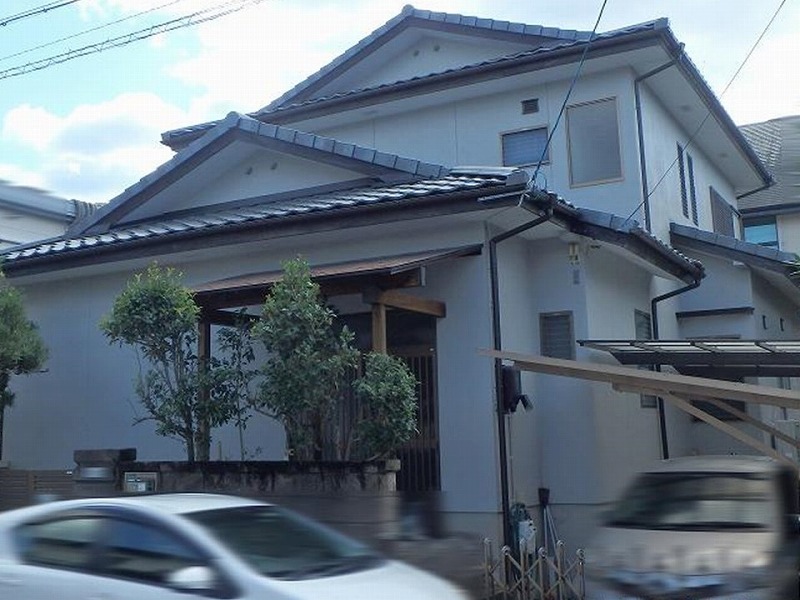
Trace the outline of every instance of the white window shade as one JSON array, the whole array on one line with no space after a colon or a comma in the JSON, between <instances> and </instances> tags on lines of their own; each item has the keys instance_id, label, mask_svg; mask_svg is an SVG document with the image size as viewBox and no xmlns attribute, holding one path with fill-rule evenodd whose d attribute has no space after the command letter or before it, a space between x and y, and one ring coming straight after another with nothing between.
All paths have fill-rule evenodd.
<instances>
[{"instance_id":1,"label":"white window shade","mask_svg":"<svg viewBox=\"0 0 800 600\"><path fill-rule=\"evenodd\" d=\"M515 166L536 165L540 160L547 162L549 158L546 152L548 133L546 128L532 129L502 134L502 144L503 166Z\"/></svg>"},{"instance_id":2,"label":"white window shade","mask_svg":"<svg viewBox=\"0 0 800 600\"><path fill-rule=\"evenodd\" d=\"M622 177L621 159L616 102L613 98L581 105L572 106L567 109L567 119L571 185L582 185L618 179Z\"/></svg>"}]
</instances>

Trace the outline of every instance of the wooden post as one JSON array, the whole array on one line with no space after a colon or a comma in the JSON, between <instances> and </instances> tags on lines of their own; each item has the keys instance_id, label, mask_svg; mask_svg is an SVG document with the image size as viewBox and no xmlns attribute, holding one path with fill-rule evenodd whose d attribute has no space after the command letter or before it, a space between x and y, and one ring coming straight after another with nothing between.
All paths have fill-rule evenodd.
<instances>
[{"instance_id":1,"label":"wooden post","mask_svg":"<svg viewBox=\"0 0 800 600\"><path fill-rule=\"evenodd\" d=\"M211 352L211 325L209 321L202 320L198 322L198 367L201 371L205 371L208 367L208 363ZM197 424L197 435L195 441L195 455L198 461L210 461L210 424L207 417ZM201 405L209 402L210 397L208 388L204 387L200 390L200 396Z\"/></svg>"},{"instance_id":2,"label":"wooden post","mask_svg":"<svg viewBox=\"0 0 800 600\"><path fill-rule=\"evenodd\" d=\"M386 305L381 303L372 304L372 348L374 352L385 354L387 353L386 308Z\"/></svg>"}]
</instances>

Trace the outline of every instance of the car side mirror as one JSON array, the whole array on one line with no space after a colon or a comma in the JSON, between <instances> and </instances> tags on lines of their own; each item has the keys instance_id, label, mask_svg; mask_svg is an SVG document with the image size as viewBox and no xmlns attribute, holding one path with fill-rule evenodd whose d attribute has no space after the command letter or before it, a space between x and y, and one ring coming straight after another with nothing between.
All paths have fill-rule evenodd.
<instances>
[{"instance_id":1,"label":"car side mirror","mask_svg":"<svg viewBox=\"0 0 800 600\"><path fill-rule=\"evenodd\" d=\"M188 593L207 593L216 589L217 583L217 578L213 569L205 566L193 566L180 569L168 575L167 580L167 584L176 591Z\"/></svg>"}]
</instances>

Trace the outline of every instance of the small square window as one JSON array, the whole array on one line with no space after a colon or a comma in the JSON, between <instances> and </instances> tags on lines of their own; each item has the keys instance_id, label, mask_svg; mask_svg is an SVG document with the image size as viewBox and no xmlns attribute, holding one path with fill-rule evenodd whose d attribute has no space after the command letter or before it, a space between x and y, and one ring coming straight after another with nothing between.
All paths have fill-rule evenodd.
<instances>
[{"instance_id":1,"label":"small square window","mask_svg":"<svg viewBox=\"0 0 800 600\"><path fill-rule=\"evenodd\" d=\"M515 166L536 165L541 160L546 163L549 159L549 153L546 149L548 135L547 128L538 128L502 134L502 157L504 166Z\"/></svg>"}]
</instances>

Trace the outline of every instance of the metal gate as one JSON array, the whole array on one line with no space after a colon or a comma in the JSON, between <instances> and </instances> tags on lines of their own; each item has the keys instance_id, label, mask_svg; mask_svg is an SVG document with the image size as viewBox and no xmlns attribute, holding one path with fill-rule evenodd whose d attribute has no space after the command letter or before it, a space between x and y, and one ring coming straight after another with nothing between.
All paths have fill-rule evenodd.
<instances>
[{"instance_id":1,"label":"metal gate","mask_svg":"<svg viewBox=\"0 0 800 600\"><path fill-rule=\"evenodd\" d=\"M401 468L397 475L397 489L402 492L413 493L435 492L441 489L440 475L437 390L435 352L431 347L411 348L392 349L391 353L404 359L418 382L417 391L418 434L397 451L401 463Z\"/></svg>"},{"instance_id":2,"label":"metal gate","mask_svg":"<svg viewBox=\"0 0 800 600\"><path fill-rule=\"evenodd\" d=\"M517 556L506 546L501 548L499 557L495 557L491 541L487 539L484 542L484 600L584 600L586 592L584 567L585 563L583 550L578 550L574 557L567 555L563 541L556 542L554 554L549 554L546 548L542 547L535 552L522 541Z\"/></svg>"}]
</instances>

